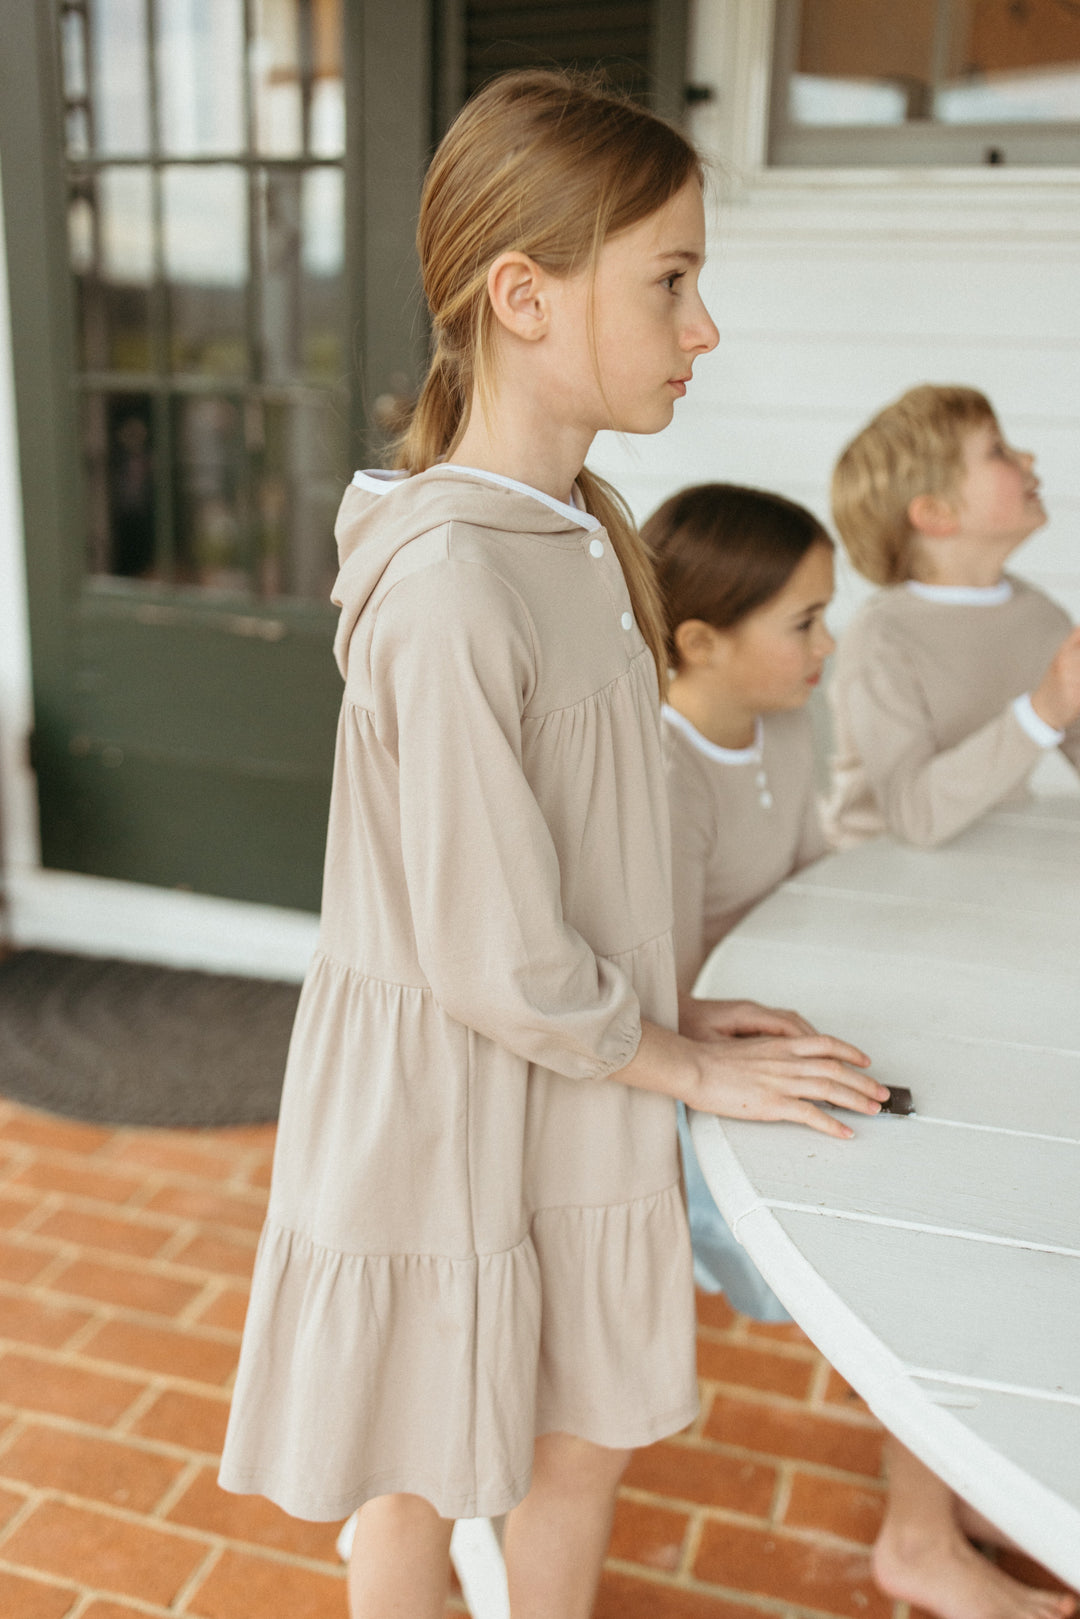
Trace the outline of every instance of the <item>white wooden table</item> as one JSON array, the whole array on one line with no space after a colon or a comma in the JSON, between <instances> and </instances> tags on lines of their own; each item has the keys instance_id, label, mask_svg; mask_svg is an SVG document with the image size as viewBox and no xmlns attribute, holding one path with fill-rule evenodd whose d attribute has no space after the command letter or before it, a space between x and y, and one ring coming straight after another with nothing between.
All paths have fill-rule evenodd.
<instances>
[{"instance_id":1,"label":"white wooden table","mask_svg":"<svg viewBox=\"0 0 1080 1619\"><path fill-rule=\"evenodd\" d=\"M726 1220L793 1316L888 1428L956 1491L1061 1578L1080 1589L1080 797L1058 797L994 812L946 847L924 853L883 839L825 859L771 895L712 953L697 983L698 995L742 998L796 1008L819 1028L863 1047L880 1081L910 1087L917 1113L910 1117L842 1115L857 1133L846 1143L788 1124L734 1123L695 1114L691 1127L702 1168Z\"/></svg>"}]
</instances>

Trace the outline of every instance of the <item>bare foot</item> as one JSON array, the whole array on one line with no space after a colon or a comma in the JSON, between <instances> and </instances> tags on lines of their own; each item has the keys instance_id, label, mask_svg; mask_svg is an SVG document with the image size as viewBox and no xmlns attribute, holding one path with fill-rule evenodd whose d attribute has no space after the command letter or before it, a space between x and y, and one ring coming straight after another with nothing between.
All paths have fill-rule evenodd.
<instances>
[{"instance_id":1,"label":"bare foot","mask_svg":"<svg viewBox=\"0 0 1080 1619\"><path fill-rule=\"evenodd\" d=\"M1075 1596L1030 1588L1005 1574L978 1552L956 1527L933 1538L906 1534L892 1528L887 1519L872 1552L872 1569L876 1583L888 1596L914 1604L944 1619L1068 1619L1077 1609Z\"/></svg>"}]
</instances>

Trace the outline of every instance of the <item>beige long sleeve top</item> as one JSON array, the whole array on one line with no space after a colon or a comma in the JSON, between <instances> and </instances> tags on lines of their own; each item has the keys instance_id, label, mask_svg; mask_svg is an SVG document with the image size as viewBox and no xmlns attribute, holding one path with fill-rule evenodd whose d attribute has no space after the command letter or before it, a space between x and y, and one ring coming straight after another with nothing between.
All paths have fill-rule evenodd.
<instances>
[{"instance_id":1,"label":"beige long sleeve top","mask_svg":"<svg viewBox=\"0 0 1080 1619\"><path fill-rule=\"evenodd\" d=\"M826 847L814 789L812 736L809 717L804 710L767 715L760 721L756 745L742 750L727 750L708 742L680 713L664 708L664 757L672 831L672 863L677 981L680 992L688 994L709 951L755 903L794 872L823 854Z\"/></svg>"},{"instance_id":2,"label":"beige long sleeve top","mask_svg":"<svg viewBox=\"0 0 1080 1619\"><path fill-rule=\"evenodd\" d=\"M298 1517L343 1517L376 1493L420 1493L446 1517L502 1514L527 1490L535 1434L562 1429L614 1448L632 1447L684 1426L696 1409L690 1260L671 1100L609 1079L636 1051L643 1015L670 1027L677 1021L665 799L655 669L635 622L618 558L596 520L520 486L447 467L403 481L358 474L341 505L338 656L345 680L330 816L319 950L303 989L287 1067L268 1216L259 1252L221 1476L226 1489L265 1493Z\"/></svg>"},{"instance_id":3,"label":"beige long sleeve top","mask_svg":"<svg viewBox=\"0 0 1080 1619\"><path fill-rule=\"evenodd\" d=\"M1015 576L1007 576L1006 589L971 600L929 599L902 585L881 591L862 608L845 634L836 655L829 695L835 722L834 783L825 818L829 839L842 848L886 831L913 844L931 846L947 840L1025 784L1043 749L1019 718L1014 703L1037 685L1071 626L1067 614L1039 590ZM1080 769L1080 723L1076 723L1065 734L1061 750Z\"/></svg>"}]
</instances>

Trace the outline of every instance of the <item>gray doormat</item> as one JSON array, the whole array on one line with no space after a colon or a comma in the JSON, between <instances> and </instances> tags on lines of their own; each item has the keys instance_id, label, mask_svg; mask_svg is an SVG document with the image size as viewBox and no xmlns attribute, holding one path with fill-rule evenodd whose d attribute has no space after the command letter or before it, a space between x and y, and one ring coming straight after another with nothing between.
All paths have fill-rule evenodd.
<instances>
[{"instance_id":1,"label":"gray doormat","mask_svg":"<svg viewBox=\"0 0 1080 1619\"><path fill-rule=\"evenodd\" d=\"M185 1127L233 1125L271 1121L277 1118L287 1047L299 993L297 985L24 949L0 963L0 1093L13 1100L76 1119L116 1125Z\"/></svg>"}]
</instances>

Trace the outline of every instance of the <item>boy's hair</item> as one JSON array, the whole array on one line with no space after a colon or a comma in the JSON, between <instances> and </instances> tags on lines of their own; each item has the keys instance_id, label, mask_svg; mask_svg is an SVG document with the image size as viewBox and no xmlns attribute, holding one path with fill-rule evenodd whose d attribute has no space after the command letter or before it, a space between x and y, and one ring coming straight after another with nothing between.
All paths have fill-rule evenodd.
<instances>
[{"instance_id":1,"label":"boy's hair","mask_svg":"<svg viewBox=\"0 0 1080 1619\"><path fill-rule=\"evenodd\" d=\"M818 519L804 507L775 493L723 483L688 487L665 501L643 525L642 536L654 554L665 610L667 652L672 668L681 665L674 635L679 625L694 618L719 629L729 629L778 594L813 544L834 545Z\"/></svg>"},{"instance_id":2,"label":"boy's hair","mask_svg":"<svg viewBox=\"0 0 1080 1619\"><path fill-rule=\"evenodd\" d=\"M679 130L593 78L545 69L505 73L482 88L462 109L435 152L422 189L417 244L435 343L431 365L410 422L397 445L396 466L419 473L450 453L466 427L475 385L482 404L489 397L494 317L487 291L488 268L502 252L521 251L556 276L594 269L605 239L644 220L673 198L688 181L704 186L704 169L695 148ZM604 526L622 565L638 625L654 657L663 684L663 618L649 558L622 499L599 477L585 469L578 482L586 507Z\"/></svg>"},{"instance_id":3,"label":"boy's hair","mask_svg":"<svg viewBox=\"0 0 1080 1619\"><path fill-rule=\"evenodd\" d=\"M963 440L967 430L997 419L988 398L977 390L966 386L925 384L915 387L878 413L843 450L832 477L832 508L835 524L855 568L875 584L898 584L911 577L914 534L907 512L911 501L919 495L954 496L963 466Z\"/></svg>"}]
</instances>

